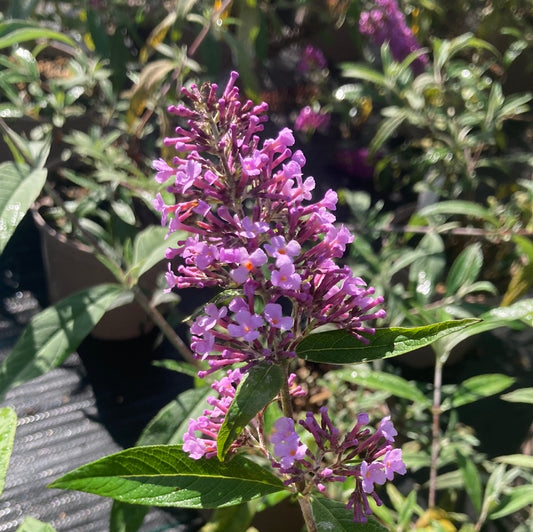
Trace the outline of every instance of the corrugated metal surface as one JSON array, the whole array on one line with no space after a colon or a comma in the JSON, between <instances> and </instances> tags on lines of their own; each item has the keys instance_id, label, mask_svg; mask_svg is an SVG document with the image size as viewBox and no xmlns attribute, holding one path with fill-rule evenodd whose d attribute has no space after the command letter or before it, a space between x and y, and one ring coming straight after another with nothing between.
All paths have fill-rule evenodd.
<instances>
[{"instance_id":1,"label":"corrugated metal surface","mask_svg":"<svg viewBox=\"0 0 533 532\"><path fill-rule=\"evenodd\" d=\"M190 384L183 376L152 366L149 338L145 341L115 342L86 341L80 350L81 355L73 354L61 367L10 391L2 403L13 407L19 417L14 449L3 494L0 498L0 532L13 532L27 515L51 524L60 532L103 532L109 529L110 500L78 492L47 489L47 484L75 467L133 445L143 427L160 408ZM0 312L0 360L8 355L27 321L40 307L44 298L42 281L43 277L36 239L31 226L26 223L0 260L0 294L2 305ZM200 520L194 511L152 509L146 518L141 531L170 531L191 532L199 528Z\"/></svg>"}]
</instances>

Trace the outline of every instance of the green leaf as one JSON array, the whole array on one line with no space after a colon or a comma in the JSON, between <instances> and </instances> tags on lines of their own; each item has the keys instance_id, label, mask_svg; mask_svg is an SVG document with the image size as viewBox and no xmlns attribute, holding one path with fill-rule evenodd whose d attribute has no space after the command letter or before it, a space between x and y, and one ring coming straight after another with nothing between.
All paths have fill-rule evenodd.
<instances>
[{"instance_id":1,"label":"green leaf","mask_svg":"<svg viewBox=\"0 0 533 532\"><path fill-rule=\"evenodd\" d=\"M395 108L387 108L389 112L393 112L395 113L382 120L378 130L369 145L370 153L373 156L396 131L399 127L408 117L408 111Z\"/></svg>"},{"instance_id":2,"label":"green leaf","mask_svg":"<svg viewBox=\"0 0 533 532\"><path fill-rule=\"evenodd\" d=\"M283 383L283 371L280 366L269 364L258 364L246 373L238 386L233 400L227 412L223 423L219 430L217 438L217 457L222 461L231 445L250 421L254 418L256 414L266 406L279 392Z\"/></svg>"},{"instance_id":3,"label":"green leaf","mask_svg":"<svg viewBox=\"0 0 533 532\"><path fill-rule=\"evenodd\" d=\"M462 454L460 452L456 452L457 461L462 475L465 488L468 495L478 515L481 511L482 503L482 487L480 475L475 464L472 460L468 459Z\"/></svg>"},{"instance_id":4,"label":"green leaf","mask_svg":"<svg viewBox=\"0 0 533 532\"><path fill-rule=\"evenodd\" d=\"M519 467L526 468L533 468L533 456L520 454L515 454L511 455L505 455L494 458L494 462L502 463Z\"/></svg>"},{"instance_id":5,"label":"green leaf","mask_svg":"<svg viewBox=\"0 0 533 532\"><path fill-rule=\"evenodd\" d=\"M485 374L475 376L468 379L461 383L458 388L451 397L450 401L443 402L442 409L445 412L451 408L457 408L464 405L498 393L512 385L516 379L503 374Z\"/></svg>"},{"instance_id":6,"label":"green leaf","mask_svg":"<svg viewBox=\"0 0 533 532\"><path fill-rule=\"evenodd\" d=\"M183 436L188 429L188 425L191 418L195 419L202 415L207 406L206 400L209 395L215 395L210 386L203 386L199 388L187 390L179 395L172 401L162 408L158 413L148 424L143 431L137 442L137 445L174 444L182 443Z\"/></svg>"},{"instance_id":7,"label":"green leaf","mask_svg":"<svg viewBox=\"0 0 533 532\"><path fill-rule=\"evenodd\" d=\"M511 305L504 307L498 307L486 312L479 316L480 320L468 328L455 335L448 337L444 342L448 351L466 339L477 334L487 331L495 329L499 327L510 326L521 321L528 323L533 321L533 298L518 301Z\"/></svg>"},{"instance_id":8,"label":"green leaf","mask_svg":"<svg viewBox=\"0 0 533 532\"><path fill-rule=\"evenodd\" d=\"M161 360L157 360L152 363L155 366L164 368L173 371L194 377L197 377L198 372L198 368L189 363L177 361L173 359L163 359Z\"/></svg>"},{"instance_id":9,"label":"green leaf","mask_svg":"<svg viewBox=\"0 0 533 532\"><path fill-rule=\"evenodd\" d=\"M16 532L56 532L56 529L51 526L50 524L44 523L32 517L25 517L21 525L17 528Z\"/></svg>"},{"instance_id":10,"label":"green leaf","mask_svg":"<svg viewBox=\"0 0 533 532\"><path fill-rule=\"evenodd\" d=\"M231 461L222 463L214 459L193 460L178 446L158 446L134 447L103 458L72 471L52 483L49 487L53 488L77 490L98 495L133 504L174 507L195 508L214 508L234 505L285 489L281 481L264 468L240 455L235 456Z\"/></svg>"},{"instance_id":11,"label":"green leaf","mask_svg":"<svg viewBox=\"0 0 533 532\"><path fill-rule=\"evenodd\" d=\"M484 220L497 226L498 224L498 219L492 214L490 210L476 203L460 200L450 200L448 201L442 201L423 208L417 213L414 215L409 224L417 225L417 221L420 217L424 218L439 215L459 215L468 216Z\"/></svg>"},{"instance_id":12,"label":"green leaf","mask_svg":"<svg viewBox=\"0 0 533 532\"><path fill-rule=\"evenodd\" d=\"M483 263L483 255L480 243L475 243L464 249L458 256L451 266L446 282L446 296L453 295L462 288L474 283L480 273Z\"/></svg>"},{"instance_id":13,"label":"green leaf","mask_svg":"<svg viewBox=\"0 0 533 532\"><path fill-rule=\"evenodd\" d=\"M0 49L8 47L26 41L41 39L51 39L61 41L75 47L76 43L65 34L43 27L35 23L21 20L10 20L0 24Z\"/></svg>"},{"instance_id":14,"label":"green leaf","mask_svg":"<svg viewBox=\"0 0 533 532\"><path fill-rule=\"evenodd\" d=\"M38 197L46 181L47 171L44 169L39 169L31 170L29 166L25 165L17 165L12 162L0 163L0 176L2 184L0 188L0 254L2 253L7 243L11 237L19 223L24 216L31 205Z\"/></svg>"},{"instance_id":15,"label":"green leaf","mask_svg":"<svg viewBox=\"0 0 533 532\"><path fill-rule=\"evenodd\" d=\"M334 373L338 378L346 381L360 385L372 390L381 390L389 392L394 396L404 398L417 403L421 406L430 406L431 402L418 388L415 383L406 380L399 376L378 371L373 371L369 368L364 366L359 366L353 369L346 369L338 370Z\"/></svg>"},{"instance_id":16,"label":"green leaf","mask_svg":"<svg viewBox=\"0 0 533 532\"><path fill-rule=\"evenodd\" d=\"M167 232L166 227L153 226L149 226L138 234L135 238L133 246L133 254L131 270L135 272L136 278L138 278L158 263L165 259L165 252L168 247L168 243L165 239ZM176 235L179 241L180 235Z\"/></svg>"},{"instance_id":17,"label":"green leaf","mask_svg":"<svg viewBox=\"0 0 533 532\"><path fill-rule=\"evenodd\" d=\"M78 347L81 342L90 332L106 311L122 292L123 288L115 284L106 284L89 288L76 293L48 308L33 317L9 355L0 365L0 396L4 394L9 388L41 375L59 365Z\"/></svg>"},{"instance_id":18,"label":"green leaf","mask_svg":"<svg viewBox=\"0 0 533 532\"><path fill-rule=\"evenodd\" d=\"M346 509L345 504L337 501L316 496L312 498L311 502L314 518L319 532L381 532L386 532L387 529L373 519L369 519L367 523L355 523L353 520L354 515L352 511Z\"/></svg>"},{"instance_id":19,"label":"green leaf","mask_svg":"<svg viewBox=\"0 0 533 532\"><path fill-rule=\"evenodd\" d=\"M309 361L333 364L342 364L362 362L398 356L428 345L449 335L457 332L478 322L476 319L464 319L460 320L452 320L424 326L411 328L396 327L392 328L377 328L374 335L364 335L368 340L368 346L352 334L344 330L337 330L311 334L303 338L296 347L296 352L299 357Z\"/></svg>"},{"instance_id":20,"label":"green leaf","mask_svg":"<svg viewBox=\"0 0 533 532\"><path fill-rule=\"evenodd\" d=\"M429 233L424 235L417 247L417 251L423 252L424 256L416 260L412 265L409 272L409 280L415 287L417 299L424 304L428 302L434 294L436 285L440 278L445 266L444 243L440 235L433 233Z\"/></svg>"},{"instance_id":21,"label":"green leaf","mask_svg":"<svg viewBox=\"0 0 533 532\"><path fill-rule=\"evenodd\" d=\"M149 510L148 506L133 505L117 501L113 501L110 518L110 528L109 532L137 532L143 522L145 517Z\"/></svg>"},{"instance_id":22,"label":"green leaf","mask_svg":"<svg viewBox=\"0 0 533 532\"><path fill-rule=\"evenodd\" d=\"M489 519L494 520L509 515L529 505L533 504L533 485L524 485L522 486L518 486L514 488L506 494L502 496L500 504L496 507L494 511L489 514Z\"/></svg>"},{"instance_id":23,"label":"green leaf","mask_svg":"<svg viewBox=\"0 0 533 532\"><path fill-rule=\"evenodd\" d=\"M506 394L502 395L501 398L502 399L509 402L522 403L533 404L533 386L528 388L524 388L515 390Z\"/></svg>"},{"instance_id":24,"label":"green leaf","mask_svg":"<svg viewBox=\"0 0 533 532\"><path fill-rule=\"evenodd\" d=\"M347 63L341 63L340 66L343 77L348 78L360 79L363 80L368 81L382 87L387 87L387 81L384 75L377 71L363 64Z\"/></svg>"},{"instance_id":25,"label":"green leaf","mask_svg":"<svg viewBox=\"0 0 533 532\"><path fill-rule=\"evenodd\" d=\"M408 530L409 524L412 520L413 515L416 506L417 492L414 490L409 493L405 499L399 512L398 518L398 522L401 530Z\"/></svg>"},{"instance_id":26,"label":"green leaf","mask_svg":"<svg viewBox=\"0 0 533 532\"><path fill-rule=\"evenodd\" d=\"M17 416L13 408L5 407L0 409L0 496L2 493L4 488L5 480L13 447L17 423Z\"/></svg>"}]
</instances>

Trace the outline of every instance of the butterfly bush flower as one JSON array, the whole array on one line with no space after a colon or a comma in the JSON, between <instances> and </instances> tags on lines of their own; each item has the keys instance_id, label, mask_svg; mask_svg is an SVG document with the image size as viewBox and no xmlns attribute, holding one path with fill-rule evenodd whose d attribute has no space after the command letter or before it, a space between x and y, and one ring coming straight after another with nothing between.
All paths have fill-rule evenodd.
<instances>
[{"instance_id":1,"label":"butterfly bush flower","mask_svg":"<svg viewBox=\"0 0 533 532\"><path fill-rule=\"evenodd\" d=\"M275 138L259 140L268 105L242 101L235 83L238 76L234 71L221 95L216 84L192 85L181 90L188 103L169 107L169 112L186 122L176 128L176 135L163 141L177 153L169 163L160 159L154 163L157 181L167 183L167 195L157 195L154 204L168 230L167 258L173 261L166 275L169 290L192 287L217 289L221 293L198 314L190 327L192 354L206 365L200 378L222 370L225 375L211 385L216 395L207 399L209 406L198 419L190 420L183 447L193 460L217 456L216 439L243 376L257 364L289 365L299 341L315 328L325 325L345 329L364 344L374 332L371 322L386 315L380 307L383 300L347 267L337 263L354 237L346 227L335 225L336 193L332 190L313 203L314 178L302 174L306 160L301 150L292 151L294 139L291 129L283 128ZM291 486L324 490L327 483L354 476L357 485L349 503L359 521L368 513L367 494L378 500L372 488L402 470L401 454L395 453L389 443L396 433L386 418L374 434L362 428L363 420L343 440L324 411L320 426L311 415L299 424L315 438L319 450L313 453L298 439L291 417L281 417L275 424L272 436L273 456L268 449L257 417L228 448L230 453L245 445L258 446L266 457L275 456L275 465ZM284 385L289 399L306 393L296 382L296 374L290 374ZM337 457L326 465L324 459L326 453Z\"/></svg>"},{"instance_id":2,"label":"butterfly bush flower","mask_svg":"<svg viewBox=\"0 0 533 532\"><path fill-rule=\"evenodd\" d=\"M179 260L179 265L167 273L168 288L207 287L241 290L242 296L233 300L231 306L213 304L194 322L191 348L197 358L207 361L209 367L202 375L236 364L245 363L244 371L263 360L275 363L294 356L294 349L301 337L320 325L329 324L346 329L364 342L363 333L373 333L373 328L366 323L385 316L384 309L375 309L384 301L348 268L335 264L353 238L347 228L334 226L337 195L330 189L321 201L312 203L315 180L302 174L306 159L301 151L290 151L295 139L291 130L284 128L273 138L260 142L259 136L266 118L267 105L241 101L235 82L238 75L233 72L221 96L217 96L217 87L214 83L182 90L190 105L171 106L169 112L186 120L186 127L177 126L175 137L165 139L165 145L174 147L177 153L170 164L160 160L154 163L157 181L167 178L171 202L159 195L154 202L168 228L169 247L167 257ZM186 230L192 235L184 240L172 241L173 232Z\"/></svg>"},{"instance_id":3,"label":"butterfly bush flower","mask_svg":"<svg viewBox=\"0 0 533 532\"><path fill-rule=\"evenodd\" d=\"M327 61L322 51L318 48L308 43L302 52L302 54L297 66L297 71L302 74L307 74L314 71L318 70L322 70L327 68Z\"/></svg>"},{"instance_id":4,"label":"butterfly bush flower","mask_svg":"<svg viewBox=\"0 0 533 532\"><path fill-rule=\"evenodd\" d=\"M294 126L295 130L308 134L314 133L315 131L319 131L323 133L327 132L329 128L331 120L330 114L323 110L314 110L311 106L307 106L302 108L297 117Z\"/></svg>"},{"instance_id":5,"label":"butterfly bush flower","mask_svg":"<svg viewBox=\"0 0 533 532\"><path fill-rule=\"evenodd\" d=\"M332 482L345 482L349 477L355 481L355 487L346 506L354 511L354 522L366 522L371 512L368 502L368 497L372 497L379 506L382 502L375 491L375 485L382 485L388 480L392 480L395 474L405 475L406 467L402 460L401 450L392 447L396 433L389 417L384 418L373 433L367 426L369 419L368 414L359 414L354 428L343 437L330 418L326 406L319 410L320 420L318 421L313 413L307 412L305 420L301 420L299 424L312 436L317 449L312 451L302 443L294 427L294 421L290 418L280 418L276 421L270 441L273 446L274 459L272 465L286 476L285 485L297 484L303 492L310 490L313 486L322 492L326 490L326 484Z\"/></svg>"},{"instance_id":6,"label":"butterfly bush flower","mask_svg":"<svg viewBox=\"0 0 533 532\"><path fill-rule=\"evenodd\" d=\"M407 25L403 14L399 8L396 0L375 0L375 8L369 11L363 11L360 16L359 25L360 32L364 35L368 35L374 43L380 46L385 42L389 42L390 49L393 56L397 61L401 61L406 58L409 54L420 49L421 47L417 39ZM418 75L426 69L429 61L427 55L423 54L412 62L411 67L414 73Z\"/></svg>"}]
</instances>

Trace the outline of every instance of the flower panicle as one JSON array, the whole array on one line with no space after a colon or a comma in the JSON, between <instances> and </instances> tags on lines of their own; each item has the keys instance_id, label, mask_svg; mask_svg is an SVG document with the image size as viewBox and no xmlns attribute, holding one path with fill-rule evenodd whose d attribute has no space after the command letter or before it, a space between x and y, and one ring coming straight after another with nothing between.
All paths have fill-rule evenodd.
<instances>
[{"instance_id":1,"label":"flower panicle","mask_svg":"<svg viewBox=\"0 0 533 532\"><path fill-rule=\"evenodd\" d=\"M373 434L367 426L369 419L368 414L359 414L355 427L343 438L329 416L327 408L323 407L319 411L320 421L311 412L307 412L305 419L299 422L300 426L311 435L317 448L313 452L302 442L291 418L282 417L275 422L270 442L273 446L274 459L271 465L287 476L284 484L304 486L304 491L314 487L323 493L326 489L326 483L343 482L348 478L355 479L355 487L347 502L347 508L353 510L355 522L366 522L371 511L367 500L370 495L380 506L381 502L375 490L375 485L383 485L387 480L392 481L395 474L403 475L406 471L401 450L393 447L394 438L397 434L389 416L384 417Z\"/></svg>"},{"instance_id":2,"label":"flower panicle","mask_svg":"<svg viewBox=\"0 0 533 532\"><path fill-rule=\"evenodd\" d=\"M359 27L361 34L369 36L376 45L380 46L387 41L389 43L391 52L394 58L398 61L402 61L411 53L421 49L421 46L416 37L406 23L404 15L400 9L396 0L376 0L374 8L369 11L363 11L360 16L359 23ZM411 64L411 68L416 75L420 74L426 70L429 60L427 54L421 53Z\"/></svg>"},{"instance_id":3,"label":"flower panicle","mask_svg":"<svg viewBox=\"0 0 533 532\"><path fill-rule=\"evenodd\" d=\"M292 151L294 136L290 129L283 127L275 137L260 142L258 135L266 118L267 104L254 105L250 100L242 103L236 85L237 74L233 73L219 98L216 84L193 85L182 91L189 103L172 106L169 111L186 120L186 126L177 126L177 137L164 139L167 145L174 146L178 153L170 164L160 159L154 163L157 181L168 183L167 190L174 200L169 203L159 194L154 205L161 213L162 224L167 226L169 241L175 231L186 231L191 235L172 244L167 251L168 259L179 259L179 265L169 268L166 277L169 289L215 287L241 290L243 295L227 307L221 306L211 309L218 317L201 316L193 328L192 348L196 357L207 361L212 371L239 363L251 364L267 359L275 362L294 356L295 345L303 333L321 325L332 324L347 329L363 341L362 333L373 333L368 323L385 315L384 309L377 309L383 300L348 268L336 265L354 238L346 227L335 226L336 193L330 189L318 203L312 201L315 179L302 175L306 159L300 150Z\"/></svg>"},{"instance_id":4,"label":"flower panicle","mask_svg":"<svg viewBox=\"0 0 533 532\"><path fill-rule=\"evenodd\" d=\"M335 225L336 193L329 189L321 200L313 201L314 177L304 175L305 155L292 147L295 141L292 130L283 127L274 138L260 139L269 106L241 100L236 82L238 74L234 72L220 95L217 84L192 85L182 91L185 101L168 109L184 123L176 127L174 136L164 140L177 151L172 161L154 161L155 179L167 185L166 194L158 194L154 202L169 233L167 290L210 287L224 291L200 311L190 326L193 356L205 363L201 378L220 371L224 376L212 384L215 395L209 397L203 415L190 420L183 447L192 459L210 458L217 455L216 440L243 376L258 362L287 366L301 338L319 326L332 325L349 331L363 342L368 341L363 335L375 332L371 322L385 316L381 297L348 267L337 264L354 238L347 227ZM313 436L318 451L311 451L298 437L293 419L282 417L275 424L272 438L273 454L267 449L261 427L255 421L229 447L230 454L245 445L258 446L266 457L277 456L273 463L288 484L324 491L327 483L354 477L358 486L349 502L359 521L368 513L367 495L377 498L371 487L400 469L401 456L387 454L395 432L385 420L373 434L365 427L369 417L359 416L357 426L343 439L325 410L321 411L320 423L310 413L297 427ZM292 373L285 384L289 397L302 397L306 392ZM326 466L325 456L335 458ZM392 464L387 470L386 459Z\"/></svg>"}]
</instances>

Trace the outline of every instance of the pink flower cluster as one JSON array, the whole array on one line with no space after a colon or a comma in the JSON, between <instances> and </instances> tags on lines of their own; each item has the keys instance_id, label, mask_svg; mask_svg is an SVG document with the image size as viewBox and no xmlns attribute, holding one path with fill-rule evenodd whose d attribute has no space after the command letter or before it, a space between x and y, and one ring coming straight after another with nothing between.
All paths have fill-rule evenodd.
<instances>
[{"instance_id":1,"label":"pink flower cluster","mask_svg":"<svg viewBox=\"0 0 533 532\"><path fill-rule=\"evenodd\" d=\"M310 486L315 485L319 491L325 491L327 482L345 482L347 478L354 478L355 487L346 507L353 509L355 522L366 522L371 512L368 502L369 495L380 505L381 501L375 491L374 484L381 485L394 478L394 474L405 474L406 470L401 450L393 448L392 444L397 433L388 416L383 419L374 433L364 426L369 422L368 414L359 414L355 427L349 433L342 437L330 418L327 410L324 406L320 411L320 424L311 412L307 412L305 420L300 421L300 425L311 434L316 443L316 451L312 452L307 446L301 443L300 438L294 428L293 419L283 417L277 420L270 440L274 447L274 455L280 459L272 464L288 477L286 484L298 484L308 490Z\"/></svg>"},{"instance_id":2,"label":"pink flower cluster","mask_svg":"<svg viewBox=\"0 0 533 532\"><path fill-rule=\"evenodd\" d=\"M276 137L261 142L259 136L266 118L267 105L241 101L235 83L238 76L234 71L220 97L215 83L181 90L191 104L172 106L169 112L186 120L186 127L177 126L175 137L165 139L165 144L174 147L177 153L170 163L162 159L154 162L157 182L168 183L166 196L159 194L154 203L167 227L171 245L167 250L167 257L171 262L166 277L169 290L191 287L219 288L220 293L195 318L191 326L191 348L196 358L204 362L207 369L198 373L201 378L222 369L226 375L211 386L218 395L207 398L209 406L198 419L191 419L182 448L194 459L216 457L216 440L240 381L248 370L260 362L287 366L300 340L315 328L326 325L342 328L364 342L368 341L361 333L373 334L374 330L368 322L385 316L384 309L375 309L384 301L347 267L336 264L354 238L346 227L335 225L336 193L329 189L319 202L311 202L315 179L303 176L304 154L290 149L294 142L292 131L283 128ZM358 478L357 497L349 505L360 508L372 483L381 483L375 460L389 452L378 441L392 430L385 422L377 435L370 436L358 426L341 442L324 413L321 429L310 416L300 424L315 437L320 450L315 456L297 439L292 418L282 417L274 425L275 431L270 440L277 458L273 463L290 483L303 483L311 475L311 485L323 489L324 483L352 476ZM244 445L254 445L270 457L258 416L229 448L232 453ZM304 394L293 373L284 385L286 399ZM339 454L337 460L326 468L321 465L325 451ZM400 471L396 455L390 455L391 469L380 465L386 478L392 470ZM186 231L189 236L172 242L173 233ZM351 462L359 455L363 459L356 467ZM354 516L360 520L365 507Z\"/></svg>"},{"instance_id":3,"label":"pink flower cluster","mask_svg":"<svg viewBox=\"0 0 533 532\"><path fill-rule=\"evenodd\" d=\"M216 443L216 439L220 428L230 405L235 395L236 388L241 380L243 375L239 369L227 371L226 376L215 382L210 387L218 393L218 397L208 397L207 402L213 408L204 410L203 415L196 420L192 419L189 422L188 430L183 439L183 450L188 453L191 458L198 459L204 456L208 458L216 456L217 452ZM233 445L240 445L236 441ZM198 432L202 436L197 436Z\"/></svg>"},{"instance_id":4,"label":"pink flower cluster","mask_svg":"<svg viewBox=\"0 0 533 532\"><path fill-rule=\"evenodd\" d=\"M360 32L364 35L368 35L380 47L384 42L389 42L391 52L393 56L397 61L401 61L406 58L409 54L421 48L420 44L406 23L404 15L399 8L396 0L375 0L376 7L369 11L363 11L360 16L359 25ZM422 54L410 65L415 74L421 74L426 68L429 61L427 55Z\"/></svg>"},{"instance_id":5,"label":"pink flower cluster","mask_svg":"<svg viewBox=\"0 0 533 532\"><path fill-rule=\"evenodd\" d=\"M306 107L302 108L297 117L294 126L295 130L304 132L308 134L313 133L316 131L325 132L329 129L331 118L330 114L321 109L317 111L307 105Z\"/></svg>"},{"instance_id":6,"label":"pink flower cluster","mask_svg":"<svg viewBox=\"0 0 533 532\"><path fill-rule=\"evenodd\" d=\"M330 189L317 203L310 202L315 184L313 177L303 177L304 154L299 151L292 153L293 135L289 129L282 129L277 138L265 140L261 146L258 135L265 119L266 104L255 106L250 102L241 103L238 90L234 85L237 75L233 72L221 98L216 96L217 85L194 86L183 94L193 102L191 108L182 105L171 107L170 112L187 119L187 128L177 127L177 137L164 139L166 143L187 156L177 155L169 166L164 160L155 161L156 179L161 182L171 180L168 190L176 200L167 205L160 194L154 202L171 234L184 229L192 235L167 249L167 258L182 258L177 270L169 268L167 279L170 288L215 287L238 290L241 295L228 297L228 304L210 303L191 326L193 354L209 364L207 373L236 364L244 364L245 368L264 360L274 363L294 356L294 347L303 335L320 325L333 324L348 330L364 341L359 332L374 332L364 323L386 315L383 309L374 310L383 300L347 267L338 266L334 260L341 257L353 237L346 227L334 225L337 194Z\"/></svg>"},{"instance_id":7,"label":"pink flower cluster","mask_svg":"<svg viewBox=\"0 0 533 532\"><path fill-rule=\"evenodd\" d=\"M297 68L298 72L302 74L307 74L314 71L326 69L327 67L327 62L325 57L322 51L316 47L310 44L308 44L304 49L301 57L298 63Z\"/></svg>"}]
</instances>

